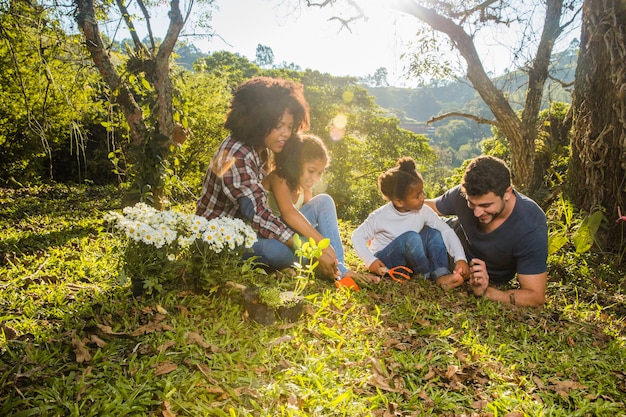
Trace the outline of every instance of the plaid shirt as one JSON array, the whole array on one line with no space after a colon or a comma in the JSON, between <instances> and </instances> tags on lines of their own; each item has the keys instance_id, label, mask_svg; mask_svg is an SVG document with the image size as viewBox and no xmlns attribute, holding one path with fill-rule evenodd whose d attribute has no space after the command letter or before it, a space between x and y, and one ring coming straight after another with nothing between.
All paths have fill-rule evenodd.
<instances>
[{"instance_id":1,"label":"plaid shirt","mask_svg":"<svg viewBox=\"0 0 626 417\"><path fill-rule=\"evenodd\" d=\"M267 204L266 192L261 183L262 179L266 174L264 166L259 154L254 148L236 140L229 136L219 147L208 169L203 182L203 192L197 203L196 214L210 219L222 216L238 217L249 221L252 227L260 237L275 239L285 243L295 234L281 219L272 213ZM246 218L240 210L239 203L239 198L247 198L253 203L254 213L253 218Z\"/></svg>"}]
</instances>

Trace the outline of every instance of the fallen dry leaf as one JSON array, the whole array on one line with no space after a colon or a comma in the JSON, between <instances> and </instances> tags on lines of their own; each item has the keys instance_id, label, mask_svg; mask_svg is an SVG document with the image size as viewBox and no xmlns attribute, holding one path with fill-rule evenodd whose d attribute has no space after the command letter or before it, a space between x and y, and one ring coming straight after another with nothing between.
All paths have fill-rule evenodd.
<instances>
[{"instance_id":1,"label":"fallen dry leaf","mask_svg":"<svg viewBox=\"0 0 626 417\"><path fill-rule=\"evenodd\" d=\"M431 379L436 375L432 368L429 367L429 371L427 373L424 377L423 379L426 381L430 380Z\"/></svg>"},{"instance_id":2,"label":"fallen dry leaf","mask_svg":"<svg viewBox=\"0 0 626 417\"><path fill-rule=\"evenodd\" d=\"M4 324L5 323L0 323L0 333L4 333L5 339L8 340L12 340L16 339L18 335L16 330L9 326Z\"/></svg>"},{"instance_id":3,"label":"fallen dry leaf","mask_svg":"<svg viewBox=\"0 0 626 417\"><path fill-rule=\"evenodd\" d=\"M587 387L576 381L567 380L565 381L555 381L553 386L548 387L556 392L559 396L564 397L569 396L569 391L574 390L583 389Z\"/></svg>"},{"instance_id":4,"label":"fallen dry leaf","mask_svg":"<svg viewBox=\"0 0 626 417\"><path fill-rule=\"evenodd\" d=\"M293 338L293 336L288 335L284 335L273 340L268 343L268 346L273 346L291 341Z\"/></svg>"},{"instance_id":5,"label":"fallen dry leaf","mask_svg":"<svg viewBox=\"0 0 626 417\"><path fill-rule=\"evenodd\" d=\"M382 376L386 376L387 373L384 370L379 360L370 356L368 358L372 366L372 370L373 374L381 375Z\"/></svg>"},{"instance_id":6,"label":"fallen dry leaf","mask_svg":"<svg viewBox=\"0 0 626 417\"><path fill-rule=\"evenodd\" d=\"M142 326L141 326L129 334L134 337L155 332L156 331L164 331L173 330L173 328L166 324L161 323L154 321Z\"/></svg>"},{"instance_id":7,"label":"fallen dry leaf","mask_svg":"<svg viewBox=\"0 0 626 417\"><path fill-rule=\"evenodd\" d=\"M418 393L418 397L424 402L424 407L427 408L434 406L434 402L428 395L425 391L421 391Z\"/></svg>"},{"instance_id":8,"label":"fallen dry leaf","mask_svg":"<svg viewBox=\"0 0 626 417\"><path fill-rule=\"evenodd\" d=\"M76 361L79 363L88 362L91 360L91 356L88 350L87 350L83 341L74 335L71 342L74 349L74 352L76 356Z\"/></svg>"},{"instance_id":9,"label":"fallen dry leaf","mask_svg":"<svg viewBox=\"0 0 626 417\"><path fill-rule=\"evenodd\" d=\"M388 347L394 346L399 344L401 341L397 339L393 339L387 339L383 344L383 346Z\"/></svg>"},{"instance_id":10,"label":"fallen dry leaf","mask_svg":"<svg viewBox=\"0 0 626 417\"><path fill-rule=\"evenodd\" d=\"M90 340L91 342L96 344L98 347L103 348L107 346L107 343L99 337L96 335L92 335L94 334L90 335Z\"/></svg>"},{"instance_id":11,"label":"fallen dry leaf","mask_svg":"<svg viewBox=\"0 0 626 417\"><path fill-rule=\"evenodd\" d=\"M230 394L221 388L216 386L217 387L211 387L207 388L207 392L208 392L212 394L219 394L218 399L219 400L221 401L230 398Z\"/></svg>"},{"instance_id":12,"label":"fallen dry leaf","mask_svg":"<svg viewBox=\"0 0 626 417\"><path fill-rule=\"evenodd\" d=\"M164 320L167 316L165 314L157 313L155 315L154 313L153 320L155 322L160 322Z\"/></svg>"},{"instance_id":13,"label":"fallen dry leaf","mask_svg":"<svg viewBox=\"0 0 626 417\"><path fill-rule=\"evenodd\" d=\"M454 354L454 355L459 361L463 363L467 363L469 358L468 357L467 355L460 350L456 350Z\"/></svg>"},{"instance_id":14,"label":"fallen dry leaf","mask_svg":"<svg viewBox=\"0 0 626 417\"><path fill-rule=\"evenodd\" d=\"M189 314L189 311L187 307L183 305L179 304L176 307L179 309L180 313L179 313L182 318L187 318Z\"/></svg>"},{"instance_id":15,"label":"fallen dry leaf","mask_svg":"<svg viewBox=\"0 0 626 417\"><path fill-rule=\"evenodd\" d=\"M166 350L175 345L176 345L176 341L172 340L169 341L159 346L157 349L158 352L161 353L165 352Z\"/></svg>"},{"instance_id":16,"label":"fallen dry leaf","mask_svg":"<svg viewBox=\"0 0 626 417\"><path fill-rule=\"evenodd\" d=\"M484 399L479 400L475 401L471 404L471 406L472 408L477 409L482 409L486 407L488 403L488 401Z\"/></svg>"},{"instance_id":17,"label":"fallen dry leaf","mask_svg":"<svg viewBox=\"0 0 626 417\"><path fill-rule=\"evenodd\" d=\"M127 336L126 333L120 332L116 332L112 330L111 326L107 325L99 324L97 324L98 329L104 333L104 334L112 336Z\"/></svg>"},{"instance_id":18,"label":"fallen dry leaf","mask_svg":"<svg viewBox=\"0 0 626 417\"><path fill-rule=\"evenodd\" d=\"M191 332L187 334L186 341L191 344L196 344L202 347L203 348L207 348L211 347L211 345L205 341L205 340L199 333L195 332Z\"/></svg>"},{"instance_id":19,"label":"fallen dry leaf","mask_svg":"<svg viewBox=\"0 0 626 417\"><path fill-rule=\"evenodd\" d=\"M157 365L153 375L157 376L169 373L177 369L177 365L171 362L167 361L166 361Z\"/></svg>"},{"instance_id":20,"label":"fallen dry leaf","mask_svg":"<svg viewBox=\"0 0 626 417\"><path fill-rule=\"evenodd\" d=\"M293 393L290 393L287 399L287 402L291 407L296 408L298 407L298 400L297 396Z\"/></svg>"},{"instance_id":21,"label":"fallen dry leaf","mask_svg":"<svg viewBox=\"0 0 626 417\"><path fill-rule=\"evenodd\" d=\"M536 387L543 390L544 388L545 390L545 385L541 379L537 376L533 376L532 379L535 383L538 386Z\"/></svg>"},{"instance_id":22,"label":"fallen dry leaf","mask_svg":"<svg viewBox=\"0 0 626 417\"><path fill-rule=\"evenodd\" d=\"M382 417L393 417L401 415L398 410L398 407L396 403L390 402L387 404L387 408L382 415Z\"/></svg>"},{"instance_id":23,"label":"fallen dry leaf","mask_svg":"<svg viewBox=\"0 0 626 417\"><path fill-rule=\"evenodd\" d=\"M400 391L390 386L387 380L382 376L378 374L373 374L368 377L367 383L380 389L391 392L400 392Z\"/></svg>"},{"instance_id":24,"label":"fallen dry leaf","mask_svg":"<svg viewBox=\"0 0 626 417\"><path fill-rule=\"evenodd\" d=\"M458 366L454 365L448 365L447 370L445 376L447 379L451 379L458 371Z\"/></svg>"},{"instance_id":25,"label":"fallen dry leaf","mask_svg":"<svg viewBox=\"0 0 626 417\"><path fill-rule=\"evenodd\" d=\"M565 380L567 381L557 381L555 385L561 388L568 389L583 389L587 387L577 381Z\"/></svg>"},{"instance_id":26,"label":"fallen dry leaf","mask_svg":"<svg viewBox=\"0 0 626 417\"><path fill-rule=\"evenodd\" d=\"M171 411L169 402L166 401L165 400L161 406L162 417L175 417L175 414Z\"/></svg>"},{"instance_id":27,"label":"fallen dry leaf","mask_svg":"<svg viewBox=\"0 0 626 417\"><path fill-rule=\"evenodd\" d=\"M258 391L254 389L247 387L240 387L234 389L235 394L238 396L246 395L254 398L258 398L260 395Z\"/></svg>"},{"instance_id":28,"label":"fallen dry leaf","mask_svg":"<svg viewBox=\"0 0 626 417\"><path fill-rule=\"evenodd\" d=\"M226 393L222 388L218 387L208 387L207 390L207 392L214 394L224 394Z\"/></svg>"}]
</instances>

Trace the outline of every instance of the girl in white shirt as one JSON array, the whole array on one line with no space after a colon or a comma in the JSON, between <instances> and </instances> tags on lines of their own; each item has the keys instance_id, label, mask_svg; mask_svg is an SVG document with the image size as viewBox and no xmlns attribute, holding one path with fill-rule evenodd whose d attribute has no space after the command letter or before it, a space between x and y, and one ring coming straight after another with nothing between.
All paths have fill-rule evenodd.
<instances>
[{"instance_id":1,"label":"girl in white shirt","mask_svg":"<svg viewBox=\"0 0 626 417\"><path fill-rule=\"evenodd\" d=\"M469 276L469 268L461 242L453 230L429 207L424 204L424 183L421 174L417 172L414 160L408 156L398 159L397 166L380 175L378 179L379 189L388 203L371 213L368 217L352 234L352 244L357 254L372 273L383 276L392 268L399 266L406 266L414 272L434 281L446 291L459 286L464 282L464 277ZM454 272L450 273L448 254L455 260Z\"/></svg>"}]
</instances>

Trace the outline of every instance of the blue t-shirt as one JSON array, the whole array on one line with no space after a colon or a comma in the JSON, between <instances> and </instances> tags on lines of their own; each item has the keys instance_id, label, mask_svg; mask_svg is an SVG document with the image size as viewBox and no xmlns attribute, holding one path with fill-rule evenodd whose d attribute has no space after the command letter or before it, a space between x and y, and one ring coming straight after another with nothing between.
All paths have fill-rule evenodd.
<instances>
[{"instance_id":1,"label":"blue t-shirt","mask_svg":"<svg viewBox=\"0 0 626 417\"><path fill-rule=\"evenodd\" d=\"M439 212L444 215L456 215L460 222L466 235L468 244L465 248L468 259L477 258L485 261L491 284L501 285L510 281L517 274L539 274L547 271L548 236L546 216L542 209L531 199L515 191L516 201L513 211L507 219L496 229L488 233L482 232L479 228L479 221L468 206L466 198L460 193L460 186L457 186L436 199L436 206Z\"/></svg>"}]
</instances>

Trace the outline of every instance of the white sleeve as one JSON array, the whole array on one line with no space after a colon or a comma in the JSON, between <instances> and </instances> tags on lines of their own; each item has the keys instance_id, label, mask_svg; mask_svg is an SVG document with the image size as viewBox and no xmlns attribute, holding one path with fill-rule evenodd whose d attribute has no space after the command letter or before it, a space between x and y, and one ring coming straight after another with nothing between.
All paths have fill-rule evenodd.
<instances>
[{"instance_id":1,"label":"white sleeve","mask_svg":"<svg viewBox=\"0 0 626 417\"><path fill-rule=\"evenodd\" d=\"M454 260L456 262L460 260L467 260L464 249L460 240L452 228L444 221L428 206L424 205L422 209L425 219L425 224L432 228L439 230L441 233L444 243L449 254Z\"/></svg>"},{"instance_id":2,"label":"white sleeve","mask_svg":"<svg viewBox=\"0 0 626 417\"><path fill-rule=\"evenodd\" d=\"M354 230L351 236L352 245L356 253L363 261L367 268L377 259L371 252L368 246L368 241L374 237L375 233L375 217L372 212L368 217L356 230Z\"/></svg>"}]
</instances>

